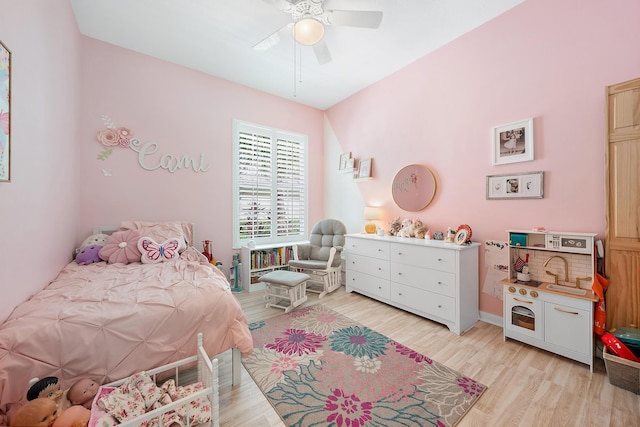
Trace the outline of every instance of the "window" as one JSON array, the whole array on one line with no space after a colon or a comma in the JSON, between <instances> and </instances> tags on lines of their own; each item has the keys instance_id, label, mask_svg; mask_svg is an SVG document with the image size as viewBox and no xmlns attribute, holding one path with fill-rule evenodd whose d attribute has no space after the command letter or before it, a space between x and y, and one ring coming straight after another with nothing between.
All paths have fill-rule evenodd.
<instances>
[{"instance_id":1,"label":"window","mask_svg":"<svg viewBox=\"0 0 640 427\"><path fill-rule=\"evenodd\" d=\"M252 239L258 244L294 242L307 239L307 136L273 129L235 120L234 127L234 247L239 248Z\"/></svg>"}]
</instances>

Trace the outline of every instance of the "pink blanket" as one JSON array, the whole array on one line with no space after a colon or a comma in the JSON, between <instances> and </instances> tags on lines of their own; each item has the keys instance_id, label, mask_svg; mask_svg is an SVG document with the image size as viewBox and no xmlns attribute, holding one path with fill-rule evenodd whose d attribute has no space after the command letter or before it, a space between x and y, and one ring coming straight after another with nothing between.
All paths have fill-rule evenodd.
<instances>
[{"instance_id":1,"label":"pink blanket","mask_svg":"<svg viewBox=\"0 0 640 427\"><path fill-rule=\"evenodd\" d=\"M188 248L177 260L155 264L111 264L101 263L81 266L71 261L50 285L16 308L0 329L0 418L25 403L29 378L54 376L59 378L64 390L80 378L89 377L101 384L126 377L134 373L188 357L196 353L196 333L203 332L205 349L210 356L237 347L245 357L251 353L253 346L245 314L230 290L226 278L214 267L203 261L193 248Z\"/></svg>"}]
</instances>

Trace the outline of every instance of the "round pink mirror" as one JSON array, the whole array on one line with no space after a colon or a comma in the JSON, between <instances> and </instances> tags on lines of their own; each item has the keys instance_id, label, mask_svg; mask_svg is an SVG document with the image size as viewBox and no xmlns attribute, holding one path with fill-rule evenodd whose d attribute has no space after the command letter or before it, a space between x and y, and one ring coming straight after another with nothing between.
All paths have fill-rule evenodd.
<instances>
[{"instance_id":1,"label":"round pink mirror","mask_svg":"<svg viewBox=\"0 0 640 427\"><path fill-rule=\"evenodd\" d=\"M414 212L419 211L427 207L431 202L435 195L437 186L435 177L431 170L425 166L414 164L402 168L396 175L393 181L392 190L393 198L397 206L404 210Z\"/></svg>"}]
</instances>

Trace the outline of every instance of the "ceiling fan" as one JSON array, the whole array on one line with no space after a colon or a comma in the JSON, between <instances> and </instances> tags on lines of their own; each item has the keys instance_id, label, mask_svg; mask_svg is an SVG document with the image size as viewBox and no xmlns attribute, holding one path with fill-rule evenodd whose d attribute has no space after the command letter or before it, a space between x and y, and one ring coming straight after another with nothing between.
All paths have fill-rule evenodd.
<instances>
[{"instance_id":1,"label":"ceiling fan","mask_svg":"<svg viewBox=\"0 0 640 427\"><path fill-rule=\"evenodd\" d=\"M365 28L378 28L381 22L383 13L379 11L339 10L328 10L324 8L324 0L263 0L268 3L291 15L293 20L252 47L256 50L266 50L278 43L285 37L290 36L298 43L307 46L312 46L316 57L320 65L330 62L332 58L324 38L325 26L345 26Z\"/></svg>"}]
</instances>

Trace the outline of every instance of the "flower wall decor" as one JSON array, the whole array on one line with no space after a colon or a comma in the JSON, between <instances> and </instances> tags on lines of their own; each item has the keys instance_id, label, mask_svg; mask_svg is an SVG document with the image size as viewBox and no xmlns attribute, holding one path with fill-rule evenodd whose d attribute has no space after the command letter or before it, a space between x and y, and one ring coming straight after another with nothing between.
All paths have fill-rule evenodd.
<instances>
[{"instance_id":1,"label":"flower wall decor","mask_svg":"<svg viewBox=\"0 0 640 427\"><path fill-rule=\"evenodd\" d=\"M102 151L98 154L97 159L104 161L112 154L114 149L119 148L129 148L138 154L138 163L143 169L151 171L158 169L163 169L173 173L180 169L191 169L196 173L209 171L211 165L207 163L204 154L200 154L198 162L197 160L187 155L177 156L170 154L164 154L156 157L159 147L157 142L148 142L144 143L138 138L132 138L133 133L129 128L116 126L109 116L103 114L101 117L106 128L97 132L97 139L104 147Z\"/></svg>"}]
</instances>

